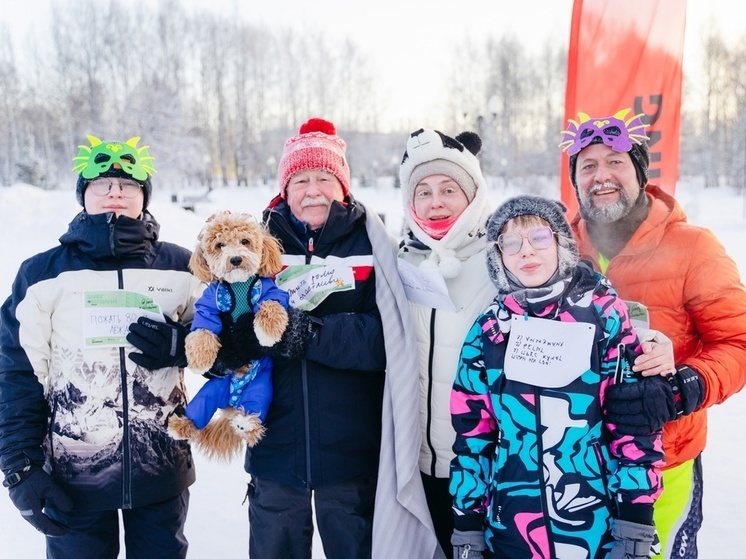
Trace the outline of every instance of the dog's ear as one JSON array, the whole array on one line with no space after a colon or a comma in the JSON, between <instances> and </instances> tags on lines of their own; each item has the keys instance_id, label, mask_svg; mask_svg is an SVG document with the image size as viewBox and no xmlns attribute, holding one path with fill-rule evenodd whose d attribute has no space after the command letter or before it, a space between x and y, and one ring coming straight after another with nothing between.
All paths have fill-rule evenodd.
<instances>
[{"instance_id":1,"label":"dog's ear","mask_svg":"<svg viewBox=\"0 0 746 559\"><path fill-rule=\"evenodd\" d=\"M260 267L257 274L262 277L272 277L281 271L282 267L282 251L279 241L268 232L264 231L262 235L262 255Z\"/></svg>"},{"instance_id":2,"label":"dog's ear","mask_svg":"<svg viewBox=\"0 0 746 559\"><path fill-rule=\"evenodd\" d=\"M189 266L195 276L201 281L205 283L209 283L217 278L212 274L204 255L201 245L199 243L190 257Z\"/></svg>"}]
</instances>

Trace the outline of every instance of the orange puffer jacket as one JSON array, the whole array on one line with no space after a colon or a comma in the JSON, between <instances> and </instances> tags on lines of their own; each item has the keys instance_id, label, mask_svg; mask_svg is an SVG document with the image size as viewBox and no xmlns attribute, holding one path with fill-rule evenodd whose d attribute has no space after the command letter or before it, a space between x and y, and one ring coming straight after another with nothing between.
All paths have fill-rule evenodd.
<instances>
[{"instance_id":1,"label":"orange puffer jacket","mask_svg":"<svg viewBox=\"0 0 746 559\"><path fill-rule=\"evenodd\" d=\"M746 385L746 290L741 282L737 266L711 231L686 223L686 215L675 199L654 185L647 185L646 190L650 204L649 214L622 251L610 261L604 273L623 299L642 303L648 307L650 328L661 331L673 341L676 365L686 364L702 376L707 390L700 410L665 425L663 438L667 469L698 456L705 447L707 424L706 408L722 402ZM585 221L576 216L572 224L582 257L590 259L598 270L598 253L590 242Z\"/></svg>"}]
</instances>

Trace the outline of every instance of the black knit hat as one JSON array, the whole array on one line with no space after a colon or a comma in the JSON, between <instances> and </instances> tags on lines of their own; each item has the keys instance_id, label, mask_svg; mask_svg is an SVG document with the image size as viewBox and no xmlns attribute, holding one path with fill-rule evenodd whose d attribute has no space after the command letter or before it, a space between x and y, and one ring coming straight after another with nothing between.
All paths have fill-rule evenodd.
<instances>
[{"instance_id":1,"label":"black knit hat","mask_svg":"<svg viewBox=\"0 0 746 559\"><path fill-rule=\"evenodd\" d=\"M508 293L512 290L505 271L501 254L496 242L504 227L510 220L520 216L537 216L546 221L557 236L558 244L558 258L559 278L569 277L580 259L577 244L573 238L570 226L564 214L566 209L560 202L533 195L523 195L509 199L496 209L490 217L487 224L487 239L490 244L487 254L487 263L489 275L491 279L501 293Z\"/></svg>"}]
</instances>

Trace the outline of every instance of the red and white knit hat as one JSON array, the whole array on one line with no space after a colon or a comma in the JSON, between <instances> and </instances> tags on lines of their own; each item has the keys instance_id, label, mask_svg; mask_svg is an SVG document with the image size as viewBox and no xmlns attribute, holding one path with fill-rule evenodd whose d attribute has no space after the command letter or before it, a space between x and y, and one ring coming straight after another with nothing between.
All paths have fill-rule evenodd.
<instances>
[{"instance_id":1,"label":"red and white knit hat","mask_svg":"<svg viewBox=\"0 0 746 559\"><path fill-rule=\"evenodd\" d=\"M323 170L332 174L340 181L345 196L349 195L350 185L350 171L345 157L346 147L346 142L336 135L336 129L333 123L319 118L311 118L300 127L299 134L290 138L285 142L282 156L279 163L277 174L281 197L285 199L287 186L292 176L301 171L314 170Z\"/></svg>"}]
</instances>

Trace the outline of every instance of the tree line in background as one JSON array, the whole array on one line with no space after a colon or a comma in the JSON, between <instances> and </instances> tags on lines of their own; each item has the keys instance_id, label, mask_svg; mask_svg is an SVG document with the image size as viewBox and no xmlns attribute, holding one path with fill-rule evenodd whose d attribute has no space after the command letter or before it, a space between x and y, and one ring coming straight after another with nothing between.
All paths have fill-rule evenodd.
<instances>
[{"instance_id":1,"label":"tree line in background","mask_svg":"<svg viewBox=\"0 0 746 559\"><path fill-rule=\"evenodd\" d=\"M410 124L384 125L379 118L386 101L367 54L351 40L333 42L320 31L272 30L243 22L226 14L188 14L177 0L161 0L149 8L124 0L85 0L54 3L47 42L29 42L22 53L14 52L9 30L0 26L0 185L19 181L50 188L62 181L69 182L72 155L91 131L103 138L123 130L138 131L157 157L158 181L173 188L253 183L272 179L284 141L309 116L318 115L332 120L348 143L348 157L353 174L364 184L378 176L396 174ZM547 44L535 55L515 38L490 38L463 41L450 70L446 68L449 86L443 131L475 130L483 138L482 164L487 175L504 181L537 176L556 176L559 171L558 137L563 124L567 45ZM714 27L703 42L703 67L695 81L685 74L680 173L705 176L707 185L717 185L719 178L743 189L746 172L746 40L729 47Z\"/></svg>"}]
</instances>

